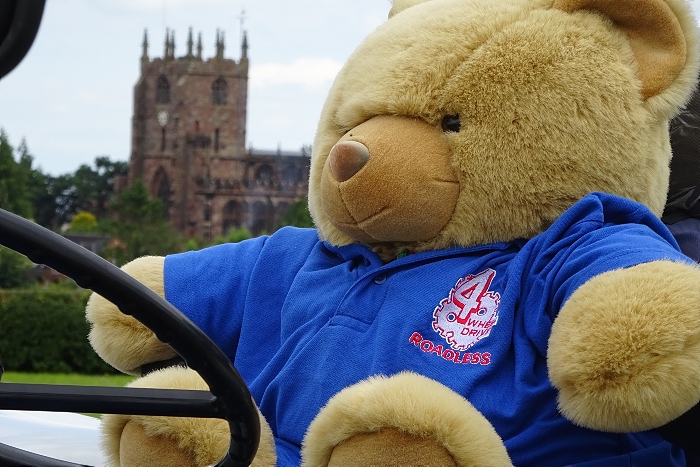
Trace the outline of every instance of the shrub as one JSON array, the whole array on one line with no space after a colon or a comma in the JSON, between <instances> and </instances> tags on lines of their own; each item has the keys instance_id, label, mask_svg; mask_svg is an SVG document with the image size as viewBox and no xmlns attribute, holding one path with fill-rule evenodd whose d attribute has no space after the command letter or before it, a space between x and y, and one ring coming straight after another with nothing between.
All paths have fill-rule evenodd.
<instances>
[{"instance_id":1,"label":"shrub","mask_svg":"<svg viewBox=\"0 0 700 467\"><path fill-rule=\"evenodd\" d=\"M89 212L85 211L80 211L74 215L71 221L70 226L68 231L71 233L88 233L95 232L97 228L98 223L95 215Z\"/></svg>"},{"instance_id":2,"label":"shrub","mask_svg":"<svg viewBox=\"0 0 700 467\"><path fill-rule=\"evenodd\" d=\"M42 289L40 286L22 289L8 290L0 290L0 358L6 370L32 372L97 374L116 373L114 369L100 359L92 349L87 338L89 327L84 315L84 309L90 292L80 289L72 290L65 288Z\"/></svg>"},{"instance_id":3,"label":"shrub","mask_svg":"<svg viewBox=\"0 0 700 467\"><path fill-rule=\"evenodd\" d=\"M32 264L26 257L6 247L0 246L0 288L12 288L24 286L29 282L27 276Z\"/></svg>"}]
</instances>

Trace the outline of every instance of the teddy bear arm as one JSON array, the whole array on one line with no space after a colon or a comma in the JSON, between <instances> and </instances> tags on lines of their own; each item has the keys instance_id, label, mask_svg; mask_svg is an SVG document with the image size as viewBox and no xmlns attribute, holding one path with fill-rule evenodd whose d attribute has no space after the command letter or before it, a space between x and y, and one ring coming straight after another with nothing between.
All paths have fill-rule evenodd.
<instances>
[{"instance_id":1,"label":"teddy bear arm","mask_svg":"<svg viewBox=\"0 0 700 467\"><path fill-rule=\"evenodd\" d=\"M563 415L578 424L598 430L618 432L641 431L659 427L678 417L697 404L700 398L700 268L693 265L663 260L607 272L593 278L577 289L566 302L553 325L547 356L550 379L559 392L559 408Z\"/></svg>"},{"instance_id":2,"label":"teddy bear arm","mask_svg":"<svg viewBox=\"0 0 700 467\"><path fill-rule=\"evenodd\" d=\"M205 467L215 464L223 457L230 444L230 432L227 421L220 419L153 416L119 415L103 415L102 420L102 447L112 467L140 467L144 466L163 467L177 466L182 467ZM208 390L208 386L198 374L190 369L177 366L155 371L130 383L129 387L172 389ZM274 438L271 429L263 416L258 410L261 432L259 446L251 467L273 467L276 463L276 455Z\"/></svg>"},{"instance_id":3,"label":"teddy bear arm","mask_svg":"<svg viewBox=\"0 0 700 467\"><path fill-rule=\"evenodd\" d=\"M86 309L86 317L91 326L89 337L90 343L98 354L108 363L123 372L137 375L141 374L140 367L146 363L167 360L177 355L171 347L159 340L151 330L134 318L124 314L112 303L97 294L93 293L88 301ZM165 295L164 290L163 271L164 257L147 256L137 259L125 265L122 269L162 297Z\"/></svg>"}]
</instances>

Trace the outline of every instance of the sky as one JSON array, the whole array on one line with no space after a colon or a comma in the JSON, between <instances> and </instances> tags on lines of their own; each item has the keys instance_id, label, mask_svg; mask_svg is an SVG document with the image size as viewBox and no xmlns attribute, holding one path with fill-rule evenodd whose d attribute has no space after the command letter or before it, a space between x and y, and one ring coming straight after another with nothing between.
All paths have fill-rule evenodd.
<instances>
[{"instance_id":1,"label":"sky","mask_svg":"<svg viewBox=\"0 0 700 467\"><path fill-rule=\"evenodd\" d=\"M166 27L175 31L176 56L185 55L188 31L191 26L195 37L201 31L204 60L215 55L216 29L223 31L225 38L225 57L239 61L241 53L241 24L248 36L249 78L246 146L261 149L297 150L312 143L321 109L333 80L345 60L365 36L386 20L391 5L389 0L47 0L39 32L27 56L13 71L0 80L0 125L15 148L24 137L38 169L55 176L73 172L82 164L92 164L97 156L107 156L112 160L128 160L130 152L133 88L138 78L144 30L148 33L150 59L162 56Z\"/></svg>"},{"instance_id":2,"label":"sky","mask_svg":"<svg viewBox=\"0 0 700 467\"><path fill-rule=\"evenodd\" d=\"M224 32L226 44L225 57L240 60L241 29L247 31L250 63L246 146L261 149L297 150L312 143L321 108L334 77L346 59L363 38L384 21L390 8L390 0L48 0L38 35L27 56L16 69L0 81L0 125L15 148L24 137L38 169L53 176L73 172L82 164L92 164L97 156L107 156L112 160L129 160L134 87L138 77L144 29L148 32L150 58L161 57L166 28L175 30L176 56L185 55L188 30L192 26L195 37L202 32L204 59L214 55L217 28ZM690 0L695 12L700 18L700 0Z\"/></svg>"}]
</instances>

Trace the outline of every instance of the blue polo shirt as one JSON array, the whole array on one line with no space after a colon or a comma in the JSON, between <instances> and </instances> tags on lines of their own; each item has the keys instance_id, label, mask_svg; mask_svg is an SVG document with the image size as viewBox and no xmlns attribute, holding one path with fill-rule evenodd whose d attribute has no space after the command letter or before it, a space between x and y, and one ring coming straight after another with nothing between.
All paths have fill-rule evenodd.
<instances>
[{"instance_id":1,"label":"blue polo shirt","mask_svg":"<svg viewBox=\"0 0 700 467\"><path fill-rule=\"evenodd\" d=\"M567 298L587 280L603 272L661 259L688 262L663 224L644 206L622 198L596 193L583 198L543 233L533 239L412 254L386 264L366 246L356 244L339 247L320 241L314 229L283 228L273 235L166 257L164 274L166 298L212 338L233 361L277 438L278 466L299 465L299 446L310 422L329 398L344 388L375 374L392 375L408 369L434 379L466 397L495 427L516 466L683 466L684 454L666 442L654 431L628 434L604 433L577 427L557 413L556 392L547 378L546 351L552 323Z\"/></svg>"}]
</instances>

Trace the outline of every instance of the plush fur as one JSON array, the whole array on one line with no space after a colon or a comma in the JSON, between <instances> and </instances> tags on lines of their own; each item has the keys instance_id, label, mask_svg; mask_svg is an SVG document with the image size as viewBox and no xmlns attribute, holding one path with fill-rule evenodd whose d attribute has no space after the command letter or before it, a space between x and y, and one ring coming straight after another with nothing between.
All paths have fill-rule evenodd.
<instances>
[{"instance_id":1,"label":"plush fur","mask_svg":"<svg viewBox=\"0 0 700 467\"><path fill-rule=\"evenodd\" d=\"M309 428L303 444L303 466L308 467L326 466L335 457L331 465L343 466L379 465L378 458L391 463L386 465L464 466L501 467L512 464L499 437L489 422L465 399L441 384L415 373L406 372L390 377L374 377L345 389L329 401ZM335 447L366 433L379 433L394 439L392 444L376 443L375 437L365 437L345 452L342 448L337 451ZM396 439L402 437L408 441L402 443ZM419 461L424 455L425 461Z\"/></svg>"},{"instance_id":2,"label":"plush fur","mask_svg":"<svg viewBox=\"0 0 700 467\"><path fill-rule=\"evenodd\" d=\"M700 58L697 27L686 0L394 0L388 20L360 44L337 76L323 109L313 148L310 171L309 208L321 238L336 246L365 243L388 262L399 254L530 238L544 231L574 203L590 192L600 191L636 200L660 216L665 202L671 154L667 122L685 104L694 89ZM602 431L637 431L657 427L676 418L700 400L700 269L666 260L599 274L572 293L556 317L549 342L547 366L562 414L577 424ZM462 397L437 382L405 372L389 378L374 377L342 390L317 416L304 439L303 454L305 466L342 465L510 465L507 452L491 425ZM220 457L227 434L217 421L114 416L104 418L109 457L123 465L145 464L153 452L180 465L202 465ZM142 364L169 358L175 354L142 326L99 297L92 296L87 311L93 346L104 359L123 371L137 373ZM124 268L163 296L163 258L143 258ZM202 387L198 380L178 370L166 377L150 376L136 384L190 388ZM255 465L274 465L272 434L267 430Z\"/></svg>"},{"instance_id":3,"label":"plush fur","mask_svg":"<svg viewBox=\"0 0 700 467\"><path fill-rule=\"evenodd\" d=\"M172 417L161 417L122 415L105 415L103 419L103 447L112 466L141 467L147 465L206 467L215 463L222 458L229 446L230 434L227 423L220 419L203 419ZM129 384L130 387L206 390L210 389L196 372L180 367L172 367L162 370L156 371ZM276 457L273 437L269 425L260 413L261 437L259 449L252 465L258 467L275 465Z\"/></svg>"},{"instance_id":4,"label":"plush fur","mask_svg":"<svg viewBox=\"0 0 700 467\"><path fill-rule=\"evenodd\" d=\"M105 361L121 371L133 375L140 375L142 364L170 359L177 355L169 346L158 340L150 330L134 318L119 311L113 304L97 294L92 294L87 305L86 317L91 326L89 337L90 343L96 351ZM160 257L149 256L137 259L124 266L123 270L129 274L137 277L142 283L162 297L165 296L163 280L163 268L164 258Z\"/></svg>"},{"instance_id":5,"label":"plush fur","mask_svg":"<svg viewBox=\"0 0 700 467\"><path fill-rule=\"evenodd\" d=\"M700 303L700 267L665 261L657 261L622 270L608 272L594 278L579 288L566 303L555 321L549 342L548 363L551 382L559 389L559 406L562 413L576 423L599 430L625 432L646 430L660 426L676 418L697 404L700 390L700 315L697 308Z\"/></svg>"}]
</instances>

